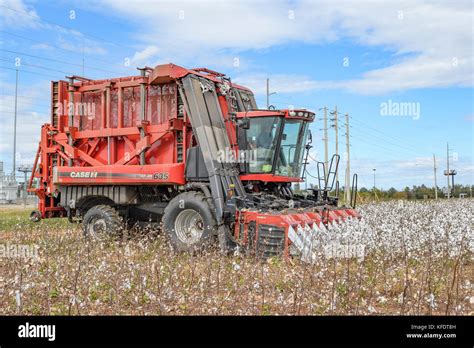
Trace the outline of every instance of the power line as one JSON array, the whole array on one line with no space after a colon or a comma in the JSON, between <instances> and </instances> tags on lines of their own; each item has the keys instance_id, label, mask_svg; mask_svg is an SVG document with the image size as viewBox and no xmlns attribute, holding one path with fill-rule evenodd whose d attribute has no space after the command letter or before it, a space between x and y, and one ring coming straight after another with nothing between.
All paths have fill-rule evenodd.
<instances>
[{"instance_id":1,"label":"power line","mask_svg":"<svg viewBox=\"0 0 474 348\"><path fill-rule=\"evenodd\" d=\"M44 98L34 97L24 96L20 96L20 95L16 97L21 98L37 100L44 100ZM13 97L16 96L12 94L8 94L0 93L0 96L4 96Z\"/></svg>"},{"instance_id":2,"label":"power line","mask_svg":"<svg viewBox=\"0 0 474 348\"><path fill-rule=\"evenodd\" d=\"M401 154L390 148L384 146L379 143L375 143L370 141L365 138L360 137L357 135L352 135L350 136L359 140L357 141L361 141L368 144L369 145L371 145L371 150L374 151L380 152L379 150L383 149L389 153L385 152L385 154L389 155L389 157L399 160L399 159L400 158L395 156ZM410 154L410 156L414 156L412 155Z\"/></svg>"},{"instance_id":3,"label":"power line","mask_svg":"<svg viewBox=\"0 0 474 348\"><path fill-rule=\"evenodd\" d=\"M392 138L392 140L406 144L411 145L416 148L417 147L421 147L426 146L412 141L408 141L399 137L395 136L392 134L387 133L380 130L371 126L357 118L351 117L355 122L360 124L366 128L372 129L373 130L385 136L386 137Z\"/></svg>"},{"instance_id":4,"label":"power line","mask_svg":"<svg viewBox=\"0 0 474 348\"><path fill-rule=\"evenodd\" d=\"M21 69L18 70L25 73L33 74L46 77L56 79L60 79L56 76L48 75L36 72L29 71ZM0 66L0 68L4 69L13 70L11 71L16 71L16 69L2 66Z\"/></svg>"},{"instance_id":5,"label":"power line","mask_svg":"<svg viewBox=\"0 0 474 348\"><path fill-rule=\"evenodd\" d=\"M69 49L52 44L48 42L36 40L16 34L2 30L0 30L2 33L16 37L21 39L46 45L69 53L73 53L78 56L79 56L76 50L70 49ZM86 59L89 59L104 63L105 63L110 66L110 61L93 57L88 54ZM135 70L135 69L129 66L121 66L122 69L128 69Z\"/></svg>"},{"instance_id":6,"label":"power line","mask_svg":"<svg viewBox=\"0 0 474 348\"><path fill-rule=\"evenodd\" d=\"M52 21L43 18L40 20L46 23L49 23L60 28L65 29L69 31L79 32L80 35L93 38L93 39L107 43L112 44L116 46L128 48L134 50L136 49L131 46L130 46L115 42L90 34L80 32L76 29L62 25ZM12 11L26 15L30 17L34 17L32 14L27 12L14 9L5 5L0 5L0 6Z\"/></svg>"},{"instance_id":7,"label":"power line","mask_svg":"<svg viewBox=\"0 0 474 348\"><path fill-rule=\"evenodd\" d=\"M420 153L416 151L415 151L410 148L400 145L396 143L391 142L379 136L371 134L367 132L365 132L365 129L356 125L350 126L355 128L361 130L359 131L364 131L364 136L368 136L373 138L378 141L382 141L391 146L395 146L405 151L409 151L413 153L418 155Z\"/></svg>"},{"instance_id":8,"label":"power line","mask_svg":"<svg viewBox=\"0 0 474 348\"><path fill-rule=\"evenodd\" d=\"M386 139L388 135L384 135L384 137L366 132L365 133L365 134L374 138L379 139L389 144L400 148L406 150L414 152L418 154L418 152L413 150L409 147L404 146L399 144L400 143L395 143ZM361 126L357 125L353 125L353 127L360 129L358 130L366 131L366 127ZM384 133L380 132L378 133L382 134Z\"/></svg>"},{"instance_id":9,"label":"power line","mask_svg":"<svg viewBox=\"0 0 474 348\"><path fill-rule=\"evenodd\" d=\"M17 115L28 116L33 116L31 115L32 113L36 113L40 115L46 113L39 113L34 111L30 111L30 113L31 114L24 113L17 113ZM0 114L3 113L13 114L16 112L12 111L6 111L0 110ZM45 116L47 116L46 114Z\"/></svg>"},{"instance_id":10,"label":"power line","mask_svg":"<svg viewBox=\"0 0 474 348\"><path fill-rule=\"evenodd\" d=\"M55 69L50 68L39 65L24 63L22 61L21 65L38 68L38 69L42 69L56 72L63 73L67 75L74 75L73 73ZM0 60L3 61L7 62L11 62L11 60L9 59L5 59L5 57L0 57Z\"/></svg>"},{"instance_id":11,"label":"power line","mask_svg":"<svg viewBox=\"0 0 474 348\"><path fill-rule=\"evenodd\" d=\"M385 137L392 138L392 140L413 146L414 148L426 146L423 144L417 143L412 141L408 141L406 140L389 133L380 130L364 122L359 119L352 116L350 116L351 119L357 123L360 123L364 128L368 128L373 130L381 134ZM341 113L342 112L339 107L339 112Z\"/></svg>"},{"instance_id":12,"label":"power line","mask_svg":"<svg viewBox=\"0 0 474 348\"><path fill-rule=\"evenodd\" d=\"M108 70L86 66L82 64L73 63L51 58L44 57L36 55L34 55L22 52L15 51L4 49L0 49L0 51L2 51L10 53L17 54L29 57L45 60L60 63L78 67L82 68L84 67L93 70L110 73L116 74L120 74L119 72Z\"/></svg>"},{"instance_id":13,"label":"power line","mask_svg":"<svg viewBox=\"0 0 474 348\"><path fill-rule=\"evenodd\" d=\"M11 112L13 112L14 109L15 108L9 105L1 105L0 103L0 111ZM28 110L24 110L27 112L34 112L38 113L38 111ZM45 108L50 108L49 104L48 106L42 106Z\"/></svg>"},{"instance_id":14,"label":"power line","mask_svg":"<svg viewBox=\"0 0 474 348\"><path fill-rule=\"evenodd\" d=\"M50 108L50 105L42 104L40 104L33 102L17 101L18 104L23 105L27 104L28 105L32 105L36 107L39 107ZM0 108L8 107L12 107L11 106L5 103L4 104L2 100L0 103Z\"/></svg>"},{"instance_id":15,"label":"power line","mask_svg":"<svg viewBox=\"0 0 474 348\"><path fill-rule=\"evenodd\" d=\"M351 137L357 139L357 141L360 141L371 146L371 151L375 151L380 153L380 150L384 150L383 154L384 153L390 156L395 159L398 159L397 154L399 157L400 153L393 149L380 144L381 143L374 142L369 139L364 138L361 136L353 134Z\"/></svg>"},{"instance_id":16,"label":"power line","mask_svg":"<svg viewBox=\"0 0 474 348\"><path fill-rule=\"evenodd\" d=\"M401 146L398 144L387 141L387 140L376 135L371 134L367 132L363 128L356 126L351 126L351 128L353 128L361 132L361 137L364 137L365 142L371 142L369 143L388 149L386 150L399 154L393 148L394 146L398 148L406 153L409 152L413 155L419 156L420 153L407 147ZM367 136L373 138L372 140L376 141L376 143L368 141L371 139L366 139ZM387 145L391 147L389 148L384 146L379 143L382 142ZM356 137L360 140L362 138Z\"/></svg>"}]
</instances>

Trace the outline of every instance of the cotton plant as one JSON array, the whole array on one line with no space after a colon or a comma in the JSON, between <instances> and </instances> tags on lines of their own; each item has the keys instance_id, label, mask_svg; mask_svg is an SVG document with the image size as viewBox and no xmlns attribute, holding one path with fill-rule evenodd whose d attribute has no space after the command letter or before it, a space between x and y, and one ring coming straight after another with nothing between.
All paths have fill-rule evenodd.
<instances>
[{"instance_id":1,"label":"cotton plant","mask_svg":"<svg viewBox=\"0 0 474 348\"><path fill-rule=\"evenodd\" d=\"M349 314L366 315L397 314L411 315L442 314L472 315L472 297L474 207L473 200L454 199L424 202L394 201L363 205L357 208L361 219L350 219L314 232L313 245L314 255L312 263L303 262L297 257L260 259L242 250L238 253L225 256L213 249L199 254L177 254L172 251L162 236L144 234L120 241L96 242L83 240L79 226L74 228L59 225L51 229L46 220L34 226L16 219L9 230L0 231L7 242L14 244L35 244L39 246L39 257L35 259L1 258L0 275L0 315L45 315L55 314L70 315L116 314L139 315L187 315L191 314L242 315L345 315ZM363 255L330 253L332 246L363 246Z\"/></svg>"}]
</instances>

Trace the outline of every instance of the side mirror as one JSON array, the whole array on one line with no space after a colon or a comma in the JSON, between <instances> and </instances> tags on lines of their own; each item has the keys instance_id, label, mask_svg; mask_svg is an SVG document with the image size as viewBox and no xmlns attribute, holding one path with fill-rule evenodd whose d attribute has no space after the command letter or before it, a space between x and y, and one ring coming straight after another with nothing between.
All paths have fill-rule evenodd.
<instances>
[{"instance_id":1,"label":"side mirror","mask_svg":"<svg viewBox=\"0 0 474 348\"><path fill-rule=\"evenodd\" d=\"M242 119L238 119L237 123L238 127L239 127L246 130L250 128L250 122L248 118L240 118Z\"/></svg>"},{"instance_id":2,"label":"side mirror","mask_svg":"<svg viewBox=\"0 0 474 348\"><path fill-rule=\"evenodd\" d=\"M312 142L312 134L310 130L308 128L307 143L305 147L308 151L312 148L312 145L310 145Z\"/></svg>"},{"instance_id":3,"label":"side mirror","mask_svg":"<svg viewBox=\"0 0 474 348\"><path fill-rule=\"evenodd\" d=\"M287 138L287 134L283 133L282 136L282 140L286 140Z\"/></svg>"}]
</instances>

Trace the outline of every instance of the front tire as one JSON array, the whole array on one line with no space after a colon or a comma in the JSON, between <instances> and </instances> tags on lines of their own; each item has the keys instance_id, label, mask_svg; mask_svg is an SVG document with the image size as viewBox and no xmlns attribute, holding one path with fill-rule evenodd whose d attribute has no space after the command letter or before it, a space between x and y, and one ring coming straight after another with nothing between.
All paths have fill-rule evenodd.
<instances>
[{"instance_id":1,"label":"front tire","mask_svg":"<svg viewBox=\"0 0 474 348\"><path fill-rule=\"evenodd\" d=\"M181 193L171 200L164 210L164 214L162 219L163 225L163 230L174 250L180 252L191 252L201 250L210 244L217 232L217 223L204 195L202 193L193 191Z\"/></svg>"},{"instance_id":2,"label":"front tire","mask_svg":"<svg viewBox=\"0 0 474 348\"><path fill-rule=\"evenodd\" d=\"M119 236L123 230L123 224L122 219L115 209L106 205L96 205L89 209L84 216L83 223L83 231L86 238L100 239L111 238Z\"/></svg>"},{"instance_id":3,"label":"front tire","mask_svg":"<svg viewBox=\"0 0 474 348\"><path fill-rule=\"evenodd\" d=\"M35 210L31 212L30 217L30 221L34 222L36 223L40 221L42 217L40 212L37 210Z\"/></svg>"}]
</instances>

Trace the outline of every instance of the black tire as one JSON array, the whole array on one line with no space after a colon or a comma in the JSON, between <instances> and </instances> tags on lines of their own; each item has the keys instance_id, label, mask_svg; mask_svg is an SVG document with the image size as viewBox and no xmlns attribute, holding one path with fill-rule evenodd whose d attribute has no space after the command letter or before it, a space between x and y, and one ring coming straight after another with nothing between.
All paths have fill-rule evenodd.
<instances>
[{"instance_id":1,"label":"black tire","mask_svg":"<svg viewBox=\"0 0 474 348\"><path fill-rule=\"evenodd\" d=\"M31 212L30 217L30 221L35 222L35 223L40 221L42 217L40 212L37 210L35 210Z\"/></svg>"},{"instance_id":2,"label":"black tire","mask_svg":"<svg viewBox=\"0 0 474 348\"><path fill-rule=\"evenodd\" d=\"M178 252L192 252L202 250L214 240L217 233L217 223L204 195L199 192L191 191L182 193L173 198L165 208L162 220L163 225L163 230L173 249Z\"/></svg>"},{"instance_id":3,"label":"black tire","mask_svg":"<svg viewBox=\"0 0 474 348\"><path fill-rule=\"evenodd\" d=\"M115 209L106 205L96 205L88 210L83 219L83 232L85 237L88 238L98 239L113 238L121 235L123 231L123 224L122 219Z\"/></svg>"}]
</instances>

